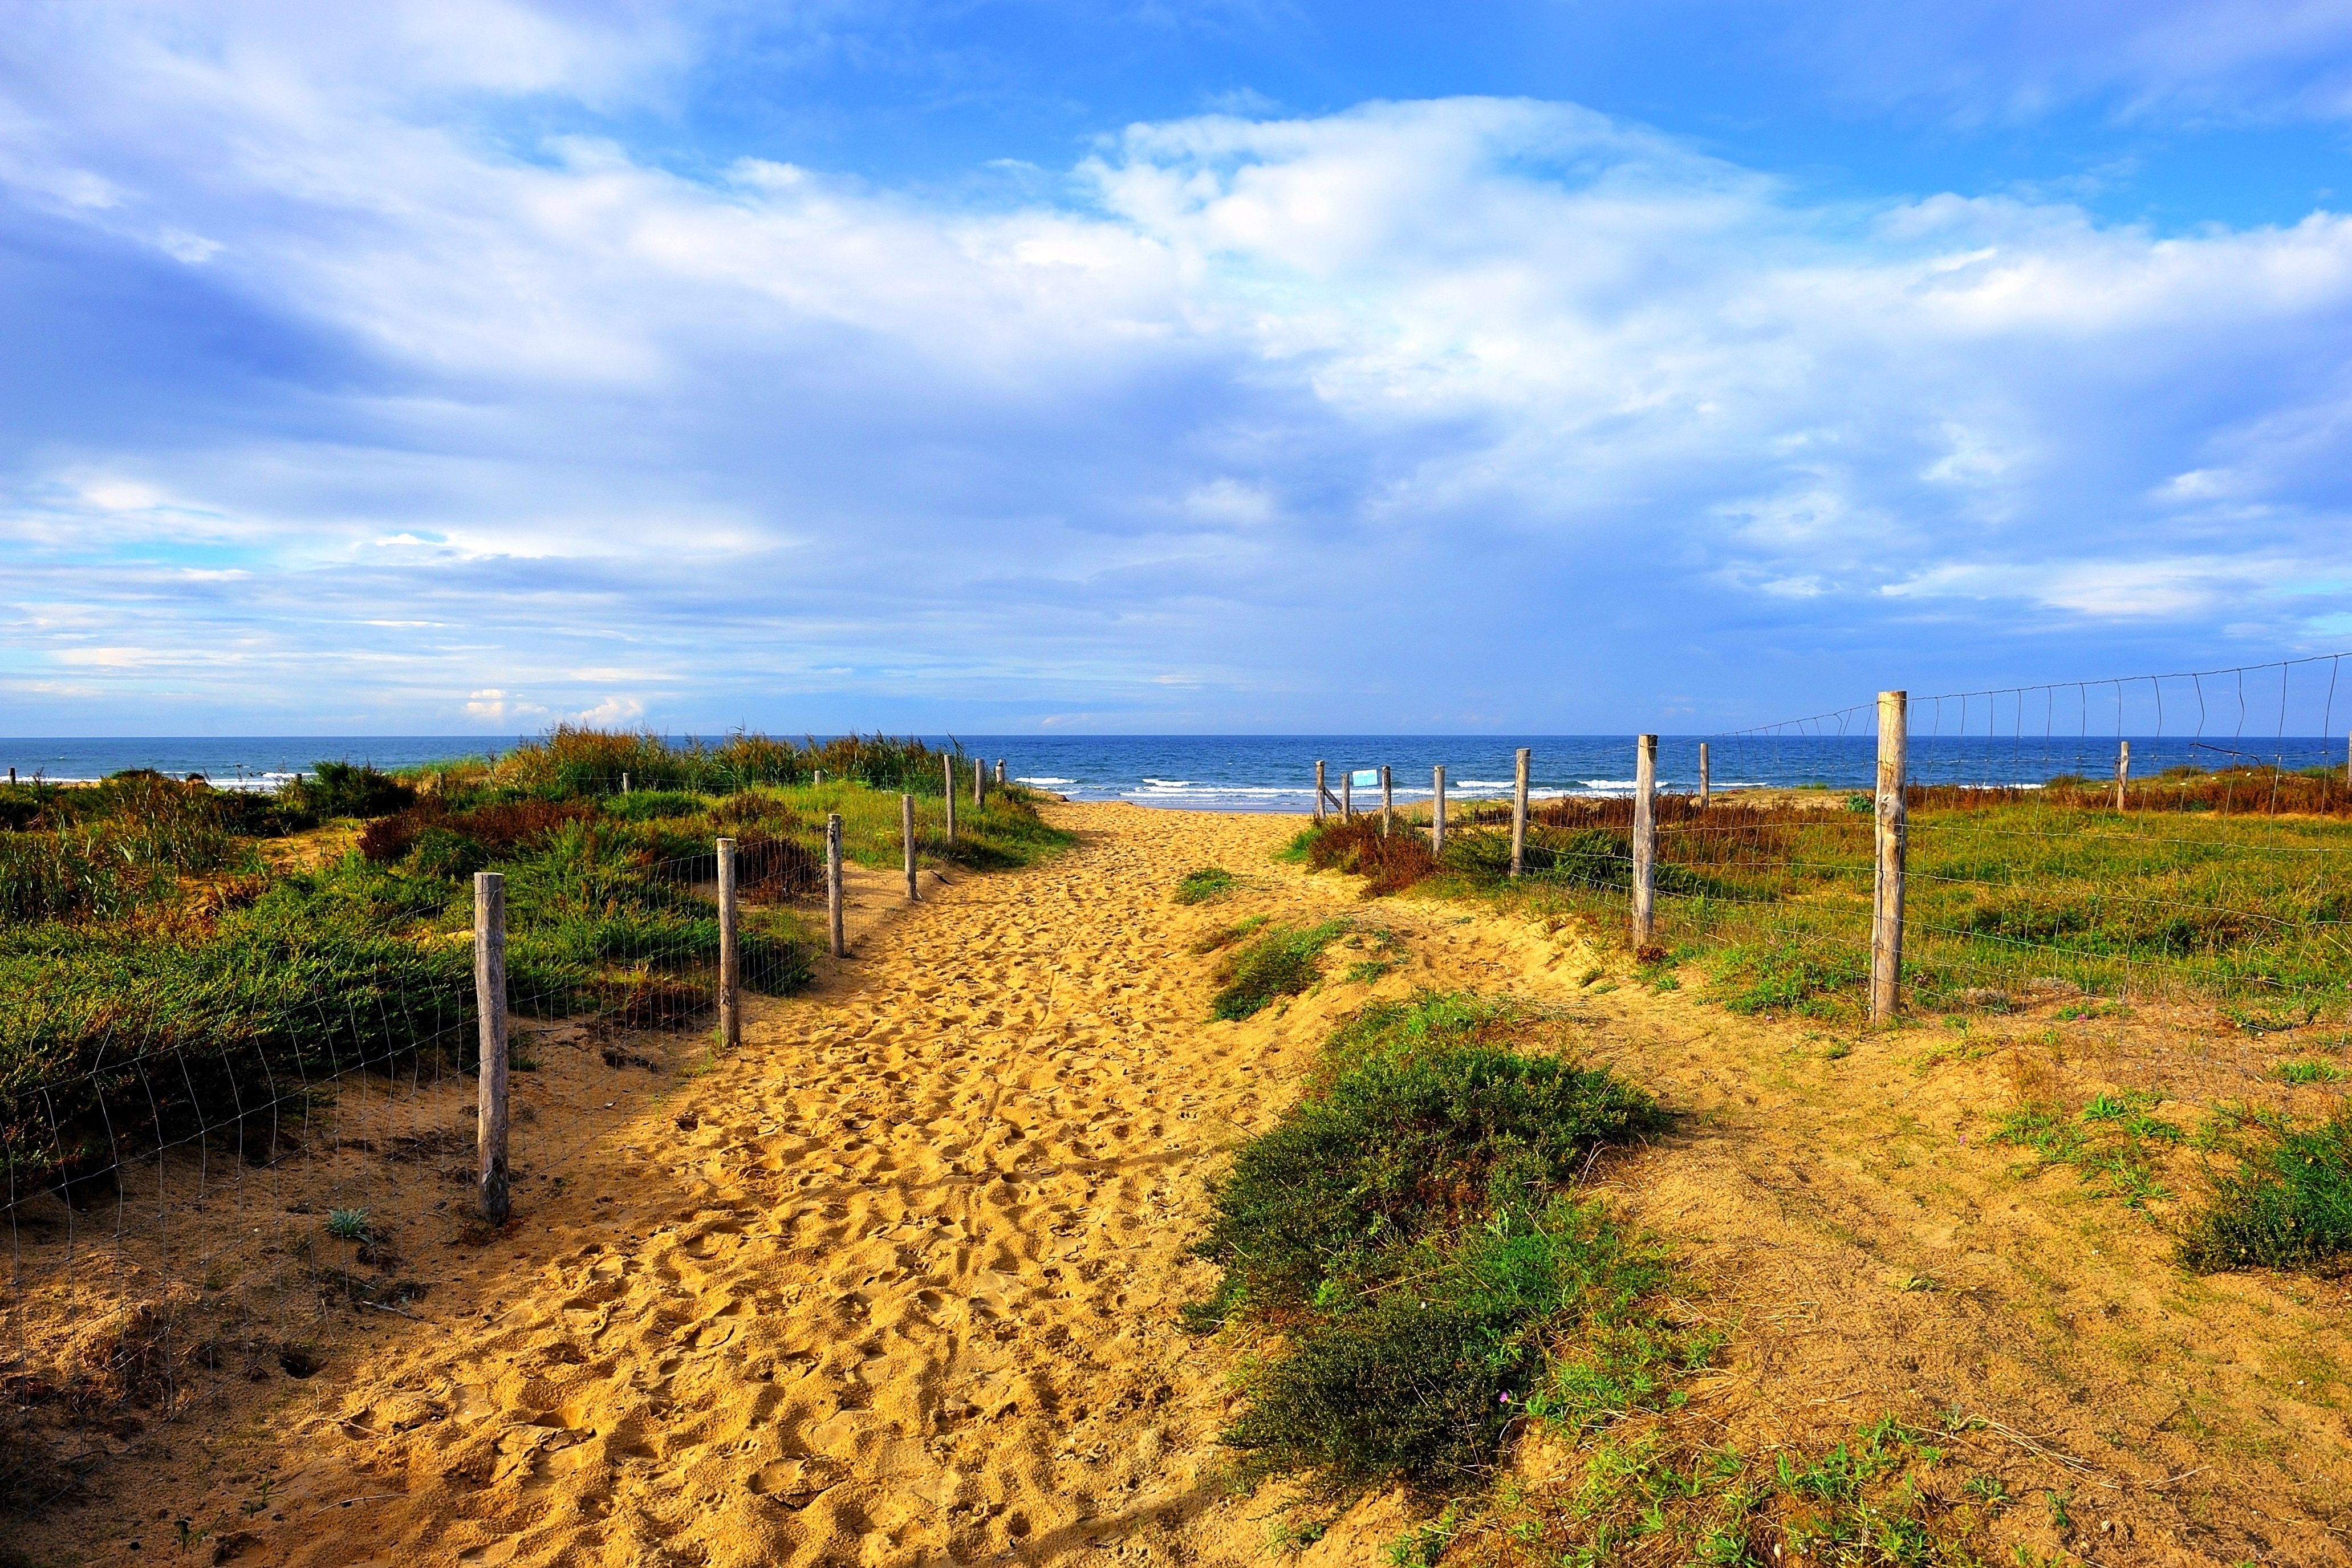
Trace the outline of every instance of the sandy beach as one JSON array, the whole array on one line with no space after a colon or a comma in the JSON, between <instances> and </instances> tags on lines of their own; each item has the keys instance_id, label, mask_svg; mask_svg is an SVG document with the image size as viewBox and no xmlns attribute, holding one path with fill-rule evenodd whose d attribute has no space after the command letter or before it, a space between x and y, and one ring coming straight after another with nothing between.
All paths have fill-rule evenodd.
<instances>
[{"instance_id":1,"label":"sandy beach","mask_svg":"<svg viewBox=\"0 0 2352 1568\"><path fill-rule=\"evenodd\" d=\"M1331 1023L1369 1000L1433 986L1521 996L1547 1009L1562 1044L1650 1086L1680 1117L1667 1139L1601 1162L1589 1184L1670 1240L1703 1291L1685 1307L1728 1337L1692 1398L1743 1449L1822 1445L1885 1410L1926 1426L1972 1415L1977 1460L2095 1508L2111 1561L2339 1560L2329 1512L2351 1479L2330 1368L2346 1364L2340 1284L2178 1274L2158 1226L1986 1146L1981 1112L2008 1093L1999 1059L1917 1066L1918 1042L1886 1038L1825 1054L1807 1032L1633 987L1577 933L1437 901L1359 901L1352 880L1272 862L1297 819L1067 805L1047 808L1081 843L1034 869L934 883L909 907L883 876L854 886L854 954L798 997L756 1003L741 1049L695 1072L520 1079L552 1160L561 1126L578 1135L540 1180L524 1136L517 1221L487 1247L416 1221L404 1245L437 1284L404 1318L377 1313L329 1346L318 1376L250 1395L234 1429L172 1427L100 1473L90 1497L35 1521L33 1546L88 1561L154 1562L188 1519L215 1561L277 1564L909 1564L957 1561L1261 1562L1273 1501L1230 1495L1215 1434L1233 1409L1234 1346L1184 1334L1175 1313L1213 1278L1188 1251L1224 1151L1281 1113ZM1347 914L1394 967L1354 980L1339 947L1318 990L1238 1024L1208 1021L1212 963L1188 951L1202 931L1261 912L1292 920ZM1307 1563L1367 1563L1408 1518L1397 1499L1373 1499L1307 1550ZM1234 890L1198 908L1170 901L1177 877L1207 863L1236 872ZM590 1133L565 1118L607 1080L627 1086ZM1538 1481L1560 1457L1534 1442L1521 1462Z\"/></svg>"}]
</instances>

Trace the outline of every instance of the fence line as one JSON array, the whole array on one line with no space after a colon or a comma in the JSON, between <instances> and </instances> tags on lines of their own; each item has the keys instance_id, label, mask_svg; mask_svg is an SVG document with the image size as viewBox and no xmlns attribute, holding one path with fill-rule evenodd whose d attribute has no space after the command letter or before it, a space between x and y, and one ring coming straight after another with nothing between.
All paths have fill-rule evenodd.
<instances>
[{"instance_id":1,"label":"fence line","mask_svg":"<svg viewBox=\"0 0 2352 1568\"><path fill-rule=\"evenodd\" d=\"M1632 944L1710 942L1752 971L1749 1010L1840 1014L1850 987L1880 1024L1902 1012L1993 1005L2008 991L2062 985L2109 999L2205 997L2250 1031L2281 1030L2343 1014L2352 976L2352 898L2342 888L2346 837L2332 825L2352 816L2352 689L2339 688L2341 654L2221 669L1880 699L1699 740L1696 787L1662 794L1651 737L1633 738L1634 784L1624 797L1554 798L1531 808L1525 761L1516 770L1508 808L1474 803L1441 833L1438 789L1432 790L1430 851L1448 874L1510 879L1622 924Z\"/></svg>"},{"instance_id":2,"label":"fence line","mask_svg":"<svg viewBox=\"0 0 2352 1568\"><path fill-rule=\"evenodd\" d=\"M709 1028L713 1050L740 1042L745 993L779 996L803 982L814 952L787 906L818 889L818 866L753 796L701 850L648 859L628 834L667 843L660 784L632 769L601 799L493 805L471 814L540 848L497 869L467 869L468 815L420 805L371 825L354 856L290 882L233 879L220 903L186 916L211 940L235 928L235 952L205 939L105 957L62 926L35 993L5 999L12 1038L51 1042L46 1053L0 1063L0 1152L9 1262L0 1304L0 1509L37 1507L123 1449L145 1423L185 1418L225 1377L309 1377L351 1321L377 1311L410 1316L436 1282L404 1253L453 1226L486 1246L633 1111L610 1074L660 1068ZM897 828L913 900L919 853L941 850L956 784L950 754L943 799L902 794ZM842 815L825 820L823 882L830 952L844 956ZM985 774L974 762L974 798L985 805Z\"/></svg>"}]
</instances>

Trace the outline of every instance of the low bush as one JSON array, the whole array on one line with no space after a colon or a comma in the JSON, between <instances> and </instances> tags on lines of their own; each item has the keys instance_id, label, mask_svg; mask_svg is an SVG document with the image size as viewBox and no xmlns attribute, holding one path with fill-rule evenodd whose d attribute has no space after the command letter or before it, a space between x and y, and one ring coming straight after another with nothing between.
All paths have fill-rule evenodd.
<instances>
[{"instance_id":1,"label":"low bush","mask_svg":"<svg viewBox=\"0 0 2352 1568\"><path fill-rule=\"evenodd\" d=\"M1255 1474L1307 1473L1315 1491L1344 1495L1399 1481L1427 1492L1476 1480L1492 1467L1507 1427L1528 1415L1555 1417L1570 1426L1661 1404L1673 1375L1705 1362L1713 1342L1675 1331L1655 1310L1675 1273L1663 1250L1631 1238L1594 1203L1556 1202L1539 1209L1507 1204L1465 1235L1398 1251L1392 1274L1294 1324L1284 1349L1245 1371L1240 1384L1250 1405L1221 1436Z\"/></svg>"},{"instance_id":2,"label":"low bush","mask_svg":"<svg viewBox=\"0 0 2352 1568\"><path fill-rule=\"evenodd\" d=\"M2311 1269L2335 1267L2352 1247L2352 1107L2345 1107L2322 1122L2300 1128L2283 1121L2255 1121L2234 1142L2235 1168L2215 1176L2204 1202L2182 1223L2179 1250L2183 1265L2203 1273L2250 1268Z\"/></svg>"},{"instance_id":3,"label":"low bush","mask_svg":"<svg viewBox=\"0 0 2352 1568\"><path fill-rule=\"evenodd\" d=\"M385 816L415 804L417 797L415 788L369 765L340 761L318 761L308 775L290 780L278 793L277 803L282 812L316 821L334 818Z\"/></svg>"},{"instance_id":4,"label":"low bush","mask_svg":"<svg viewBox=\"0 0 2352 1568\"><path fill-rule=\"evenodd\" d=\"M171 900L184 876L252 865L252 852L236 839L223 797L201 783L186 784L143 772L119 775L98 786L49 792L26 826L0 831L0 915L19 921L91 918L105 920L129 917Z\"/></svg>"},{"instance_id":5,"label":"low bush","mask_svg":"<svg viewBox=\"0 0 2352 1568\"><path fill-rule=\"evenodd\" d=\"M1328 1285L1362 1274L1388 1248L1565 1184L1598 1144L1633 1138L1664 1125L1654 1100L1606 1071L1517 1053L1493 1039L1520 1026L1511 1011L1454 996L1425 995L1408 1003L1376 1003L1335 1034L1327 1047L1326 1080L1291 1109L1273 1130L1244 1145L1214 1193L1215 1217L1198 1250L1225 1269L1213 1313L1246 1300L1262 1311L1311 1303Z\"/></svg>"},{"instance_id":6,"label":"low bush","mask_svg":"<svg viewBox=\"0 0 2352 1568\"><path fill-rule=\"evenodd\" d=\"M1231 952L1219 971L1220 988L1212 1004L1213 1017L1234 1022L1250 1017L1278 997L1303 994L1320 977L1318 961L1323 949L1350 928L1346 921L1335 921L1307 928L1276 926Z\"/></svg>"},{"instance_id":7,"label":"low bush","mask_svg":"<svg viewBox=\"0 0 2352 1568\"><path fill-rule=\"evenodd\" d=\"M1185 1312L1196 1332L1235 1321L1280 1337L1240 1380L1249 1405L1223 1435L1253 1476L1306 1471L1311 1489L1340 1494L1400 1480L1420 1489L1444 1488L1490 1465L1511 1421L1530 1414L1577 1426L1609 1413L1667 1404L1675 1373L1706 1359L1713 1344L1664 1321L1663 1300L1674 1273L1660 1250L1622 1232L1596 1203L1574 1203L1565 1191L1598 1145L1636 1135L1662 1120L1650 1099L1604 1072L1508 1050L1498 1040L1529 1023L1512 1008L1457 996L1373 1005L1333 1035L1311 1091L1268 1132L1245 1143L1213 1190L1214 1219L1195 1250L1223 1269L1216 1293Z\"/></svg>"},{"instance_id":8,"label":"low bush","mask_svg":"<svg viewBox=\"0 0 2352 1568\"><path fill-rule=\"evenodd\" d=\"M1195 904L1217 896L1230 889L1234 884L1233 874L1219 867L1203 867L1186 873L1179 880L1172 901L1181 904Z\"/></svg>"},{"instance_id":9,"label":"low bush","mask_svg":"<svg viewBox=\"0 0 2352 1568\"><path fill-rule=\"evenodd\" d=\"M644 790L607 797L603 809L625 821L640 822L662 818L698 815L711 807L712 802L706 797L680 791Z\"/></svg>"},{"instance_id":10,"label":"low bush","mask_svg":"<svg viewBox=\"0 0 2352 1568\"><path fill-rule=\"evenodd\" d=\"M1423 833L1405 827L1383 836L1379 818L1365 815L1344 822L1335 821L1319 829L1309 829L1294 846L1301 857L1316 870L1336 869L1368 879L1360 895L1368 900L1402 891L1435 873L1437 863Z\"/></svg>"}]
</instances>

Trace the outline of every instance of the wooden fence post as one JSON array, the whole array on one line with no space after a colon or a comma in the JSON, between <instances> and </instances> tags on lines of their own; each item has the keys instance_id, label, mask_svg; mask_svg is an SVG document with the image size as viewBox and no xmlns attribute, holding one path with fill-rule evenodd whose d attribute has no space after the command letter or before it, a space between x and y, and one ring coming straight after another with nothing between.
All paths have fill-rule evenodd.
<instances>
[{"instance_id":1,"label":"wooden fence post","mask_svg":"<svg viewBox=\"0 0 2352 1568\"><path fill-rule=\"evenodd\" d=\"M915 803L912 794L902 794L902 832L907 894L909 902L919 900Z\"/></svg>"},{"instance_id":2,"label":"wooden fence post","mask_svg":"<svg viewBox=\"0 0 2352 1568\"><path fill-rule=\"evenodd\" d=\"M997 785L1002 786L1006 784L1006 759L1000 758L996 760L994 776L994 782Z\"/></svg>"},{"instance_id":3,"label":"wooden fence post","mask_svg":"<svg viewBox=\"0 0 2352 1568\"><path fill-rule=\"evenodd\" d=\"M505 908L502 873L478 872L475 877L476 989L479 1021L478 1107L478 1205L481 1217L491 1224L504 1223L510 1211L509 1150L509 1125L507 975L505 955Z\"/></svg>"},{"instance_id":4,"label":"wooden fence post","mask_svg":"<svg viewBox=\"0 0 2352 1568\"><path fill-rule=\"evenodd\" d=\"M842 847L843 826L841 814L834 813L827 816L826 834L827 895L831 955L836 959L845 956L844 917L844 885Z\"/></svg>"},{"instance_id":5,"label":"wooden fence post","mask_svg":"<svg viewBox=\"0 0 2352 1568\"><path fill-rule=\"evenodd\" d=\"M1380 770L1382 806L1382 835L1384 838L1390 836L1392 824L1393 806L1391 767L1383 763ZM2352 777L2352 769L2347 769L2347 775Z\"/></svg>"},{"instance_id":6,"label":"wooden fence post","mask_svg":"<svg viewBox=\"0 0 2352 1568\"><path fill-rule=\"evenodd\" d=\"M1633 801L1632 916L1633 939L1636 949L1650 942L1654 933L1656 836L1655 805L1655 770L1658 737L1654 733L1637 736L1636 778Z\"/></svg>"},{"instance_id":7,"label":"wooden fence post","mask_svg":"<svg viewBox=\"0 0 2352 1568\"><path fill-rule=\"evenodd\" d=\"M1710 759L1708 742L1701 742L1698 747L1698 781L1697 802L1699 809L1704 810L1708 805L1710 790Z\"/></svg>"},{"instance_id":8,"label":"wooden fence post","mask_svg":"<svg viewBox=\"0 0 2352 1568\"><path fill-rule=\"evenodd\" d=\"M986 774L985 764L982 759L975 757L973 761L973 805L976 810L985 805Z\"/></svg>"},{"instance_id":9,"label":"wooden fence post","mask_svg":"<svg viewBox=\"0 0 2352 1568\"><path fill-rule=\"evenodd\" d=\"M1326 792L1326 764L1324 760L1318 758L1315 764L1315 795L1312 819L1315 824L1321 825L1325 818L1324 802Z\"/></svg>"},{"instance_id":10,"label":"wooden fence post","mask_svg":"<svg viewBox=\"0 0 2352 1568\"><path fill-rule=\"evenodd\" d=\"M621 794L625 795L631 793L631 774L625 771L621 775Z\"/></svg>"},{"instance_id":11,"label":"wooden fence post","mask_svg":"<svg viewBox=\"0 0 2352 1568\"><path fill-rule=\"evenodd\" d=\"M1523 874L1528 818L1530 759L1530 748L1518 748L1516 754L1515 787L1510 876L1516 879Z\"/></svg>"},{"instance_id":12,"label":"wooden fence post","mask_svg":"<svg viewBox=\"0 0 2352 1568\"><path fill-rule=\"evenodd\" d=\"M1444 766L1439 765L1433 768L1433 807L1431 832L1432 853L1433 858L1442 857L1444 837L1446 795Z\"/></svg>"},{"instance_id":13,"label":"wooden fence post","mask_svg":"<svg viewBox=\"0 0 2352 1568\"><path fill-rule=\"evenodd\" d=\"M718 994L720 1036L723 1047L731 1050L740 1045L740 951L738 920L736 840L729 837L716 839L719 932Z\"/></svg>"},{"instance_id":14,"label":"wooden fence post","mask_svg":"<svg viewBox=\"0 0 2352 1568\"><path fill-rule=\"evenodd\" d=\"M1904 927L1905 867L1907 846L1907 693L1897 689L1879 693L1875 820L1875 865L1872 943L1871 1017L1874 1025L1892 1024L1898 1009Z\"/></svg>"},{"instance_id":15,"label":"wooden fence post","mask_svg":"<svg viewBox=\"0 0 2352 1568\"><path fill-rule=\"evenodd\" d=\"M1340 816L1343 824L1352 820L1352 770L1343 770L1341 774Z\"/></svg>"},{"instance_id":16,"label":"wooden fence post","mask_svg":"<svg viewBox=\"0 0 2352 1568\"><path fill-rule=\"evenodd\" d=\"M950 755L942 758L945 773L946 791L945 841L952 845L955 838L955 809L957 786L953 757Z\"/></svg>"},{"instance_id":17,"label":"wooden fence post","mask_svg":"<svg viewBox=\"0 0 2352 1568\"><path fill-rule=\"evenodd\" d=\"M2115 808L2119 814L2126 809L2126 791L2130 763L2130 749L2128 740L2119 740L2119 748L2115 780Z\"/></svg>"}]
</instances>

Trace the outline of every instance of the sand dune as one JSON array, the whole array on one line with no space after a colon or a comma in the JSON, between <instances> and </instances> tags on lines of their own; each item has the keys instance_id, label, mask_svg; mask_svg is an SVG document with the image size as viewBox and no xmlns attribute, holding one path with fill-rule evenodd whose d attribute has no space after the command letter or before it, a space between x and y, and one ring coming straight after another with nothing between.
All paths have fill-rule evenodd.
<instances>
[{"instance_id":1,"label":"sand dune","mask_svg":"<svg viewBox=\"0 0 2352 1568\"><path fill-rule=\"evenodd\" d=\"M291 1563L880 1563L1057 1552L1086 1541L1175 1525L1202 1495L1170 1449L1197 1450L1220 1413L1222 1383L1171 1314L1202 1282L1182 1251L1205 1168L1230 1138L1280 1106L1285 1075L1254 1032L1207 1023L1202 964L1181 951L1202 917L1166 902L1175 876L1205 859L1261 866L1283 826L1262 819L1177 818L1117 808L1066 808L1074 826L1116 816L1119 826L1038 872L958 881L901 913L816 991L757 1012L740 1053L668 1098L654 1118L590 1154L520 1238L542 1267L482 1286L487 1310L451 1335L421 1332L363 1371L306 1436L320 1457L279 1495L311 1501L311 1527L253 1531L252 1556Z\"/></svg>"},{"instance_id":2,"label":"sand dune","mask_svg":"<svg viewBox=\"0 0 2352 1568\"><path fill-rule=\"evenodd\" d=\"M1924 1061L1918 1038L1874 1036L1831 1050L1806 1026L1736 1018L1696 999L1612 984L1576 935L1440 902L1357 902L1352 883L1269 863L1295 820L1055 806L1083 843L1034 870L957 879L908 909L881 876L856 883L857 954L803 997L757 1005L740 1052L609 1113L622 1119L525 1186L517 1226L480 1252L454 1253L415 1323L380 1318L331 1351L328 1370L243 1430L117 1464L107 1496L71 1515L88 1556L152 1562L167 1519L203 1521L219 1560L257 1563L707 1564L1264 1561L1274 1498L1233 1499L1217 1484L1233 1347L1184 1336L1174 1311L1210 1282L1186 1251L1223 1149L1279 1114L1335 1016L1431 984L1521 995L1546 1005L1555 1040L1650 1084L1684 1119L1660 1144L1601 1162L1592 1185L1675 1240L1728 1344L1693 1392L1693 1408L1743 1450L1820 1449L1883 1410L1933 1429L1954 1410L1995 1418L1953 1446L1970 1467L2074 1497L2101 1561L2340 1561L2327 1515L2352 1474L2336 1402L2351 1356L2337 1284L2179 1275L2158 1226L1985 1141L2008 1092L2000 1058ZM1391 935L1379 975L1329 963L1321 990L1239 1025L1208 1022L1209 963L1185 951L1201 931L1253 913L1318 919L1339 911ZM1304 1554L1307 1568L1366 1562L1405 1519L1393 1500L1374 1500ZM2224 1089L2247 1068L2210 1042L2158 1058L2188 1093L2200 1072ZM1167 901L1181 872L1213 861L1243 875L1233 894L1194 909ZM2004 1514L2001 1541L2059 1548L2042 1510ZM530 1084L550 1137L563 1086ZM1561 1457L1536 1444L1528 1473L1557 1473Z\"/></svg>"}]
</instances>

